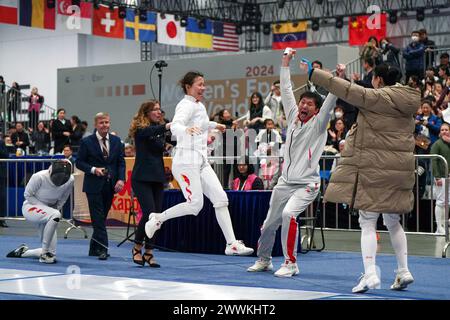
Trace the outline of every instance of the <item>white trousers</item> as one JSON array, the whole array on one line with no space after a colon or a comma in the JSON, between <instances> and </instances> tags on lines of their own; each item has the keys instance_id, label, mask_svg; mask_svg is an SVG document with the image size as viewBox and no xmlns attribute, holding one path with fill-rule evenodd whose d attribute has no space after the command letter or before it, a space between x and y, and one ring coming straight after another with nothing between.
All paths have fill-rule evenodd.
<instances>
[{"instance_id":1,"label":"white trousers","mask_svg":"<svg viewBox=\"0 0 450 320\"><path fill-rule=\"evenodd\" d=\"M33 250L33 251L37 257L42 253L49 252L56 255L56 251L57 235L56 230L58 223L61 218L61 213L57 210L53 208L43 205L33 205L25 203L22 208L22 213L25 218L29 221L37 225L39 229L39 234L42 245L41 251L37 250Z\"/></svg>"},{"instance_id":2,"label":"white trousers","mask_svg":"<svg viewBox=\"0 0 450 320\"><path fill-rule=\"evenodd\" d=\"M435 185L436 200L435 211L435 218L437 227L436 232L436 233L440 234L444 234L445 232L445 179L440 179L442 183L442 186ZM450 205L450 189L449 192L449 198L448 202Z\"/></svg>"},{"instance_id":3,"label":"white trousers","mask_svg":"<svg viewBox=\"0 0 450 320\"><path fill-rule=\"evenodd\" d=\"M299 215L306 210L309 205L315 200L319 191L320 183L311 183L307 185L289 184L284 181L281 177L278 183L273 190L270 201L270 207L266 218L261 229L261 235L258 241L258 245L257 256L265 260L270 260L277 231L281 224L281 238L283 253L285 259L295 263L297 258L297 248L299 231L296 220Z\"/></svg>"}]
</instances>

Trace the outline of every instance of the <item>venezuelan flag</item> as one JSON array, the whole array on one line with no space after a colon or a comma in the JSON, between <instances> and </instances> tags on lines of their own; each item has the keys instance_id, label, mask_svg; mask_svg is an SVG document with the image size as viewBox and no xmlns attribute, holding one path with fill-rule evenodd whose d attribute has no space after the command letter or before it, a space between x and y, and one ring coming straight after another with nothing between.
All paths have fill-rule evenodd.
<instances>
[{"instance_id":1,"label":"venezuelan flag","mask_svg":"<svg viewBox=\"0 0 450 320\"><path fill-rule=\"evenodd\" d=\"M139 16L140 15L136 15L134 9L127 9L126 15L125 28L126 28L125 35L126 39L144 42L152 42L156 41L156 22L157 16L155 12L151 12L147 11L147 17L146 21L140 21Z\"/></svg>"},{"instance_id":2,"label":"venezuelan flag","mask_svg":"<svg viewBox=\"0 0 450 320\"><path fill-rule=\"evenodd\" d=\"M20 0L20 19L19 24L23 26L27 26L32 27L50 29L55 29L55 8L47 8L47 0Z\"/></svg>"},{"instance_id":3,"label":"venezuelan flag","mask_svg":"<svg viewBox=\"0 0 450 320\"><path fill-rule=\"evenodd\" d=\"M212 49L213 38L212 31L212 21L208 19L205 19L205 28L201 29L196 18L189 17L187 22L186 31L186 47L192 47Z\"/></svg>"},{"instance_id":4,"label":"venezuelan flag","mask_svg":"<svg viewBox=\"0 0 450 320\"><path fill-rule=\"evenodd\" d=\"M307 24L305 20L304 22L300 22L294 25L293 23L285 23L273 25L273 38L272 49L284 49L288 47L294 48L298 48L307 47Z\"/></svg>"}]
</instances>

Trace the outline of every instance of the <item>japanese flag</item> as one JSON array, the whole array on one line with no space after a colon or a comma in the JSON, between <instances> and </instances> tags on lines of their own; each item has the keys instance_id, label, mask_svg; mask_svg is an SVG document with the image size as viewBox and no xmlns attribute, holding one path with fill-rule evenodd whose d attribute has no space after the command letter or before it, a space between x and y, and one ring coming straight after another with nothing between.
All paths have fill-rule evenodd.
<instances>
[{"instance_id":1,"label":"japanese flag","mask_svg":"<svg viewBox=\"0 0 450 320\"><path fill-rule=\"evenodd\" d=\"M157 42L164 44L184 46L186 45L186 28L180 26L180 21L176 21L173 15L169 14L165 14L164 20L159 13L158 15L157 20Z\"/></svg>"}]
</instances>

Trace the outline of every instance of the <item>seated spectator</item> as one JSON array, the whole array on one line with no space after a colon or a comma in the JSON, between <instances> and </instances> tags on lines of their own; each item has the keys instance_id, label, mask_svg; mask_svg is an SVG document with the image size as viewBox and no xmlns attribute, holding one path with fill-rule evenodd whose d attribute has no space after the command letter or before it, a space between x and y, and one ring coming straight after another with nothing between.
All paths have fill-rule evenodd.
<instances>
[{"instance_id":1,"label":"seated spectator","mask_svg":"<svg viewBox=\"0 0 450 320\"><path fill-rule=\"evenodd\" d=\"M424 154L424 153L428 154L431 146L439 137L440 129L441 123L442 125L442 120L432 113L432 104L430 100L424 99L422 102L420 111L421 113L417 115L415 121L416 125L415 132L416 134L420 134L430 139L430 144L428 148L417 154Z\"/></svg>"},{"instance_id":2,"label":"seated spectator","mask_svg":"<svg viewBox=\"0 0 450 320\"><path fill-rule=\"evenodd\" d=\"M352 77L355 83L366 88L373 88L372 84L373 72L373 71L375 64L374 60L371 58L365 58L363 61L363 67L365 74L362 81L361 79L360 81L360 76L358 73L354 73Z\"/></svg>"},{"instance_id":3,"label":"seated spectator","mask_svg":"<svg viewBox=\"0 0 450 320\"><path fill-rule=\"evenodd\" d=\"M73 150L71 146L69 145L65 145L63 149L63 154L65 158L66 159L70 161L72 165L72 173L74 170L74 165L76 161L75 157L73 155Z\"/></svg>"},{"instance_id":4,"label":"seated spectator","mask_svg":"<svg viewBox=\"0 0 450 320\"><path fill-rule=\"evenodd\" d=\"M125 143L124 152L124 156L127 157L135 157L135 149L134 145L127 143Z\"/></svg>"},{"instance_id":5,"label":"seated spectator","mask_svg":"<svg viewBox=\"0 0 450 320\"><path fill-rule=\"evenodd\" d=\"M406 79L410 79L408 78L412 75L416 75L419 79L423 78L425 46L420 42L419 33L418 31L412 31L411 38L412 42L403 50L403 56L406 61L405 65Z\"/></svg>"},{"instance_id":6,"label":"seated spectator","mask_svg":"<svg viewBox=\"0 0 450 320\"><path fill-rule=\"evenodd\" d=\"M441 95L443 90L443 86L441 82L436 82L433 87L432 95L433 95L436 100L437 101Z\"/></svg>"},{"instance_id":7,"label":"seated spectator","mask_svg":"<svg viewBox=\"0 0 450 320\"><path fill-rule=\"evenodd\" d=\"M16 152L19 148L26 152L26 149L30 144L28 133L24 131L23 124L19 122L17 123L16 124L16 132L11 135L11 139L13 144L16 148Z\"/></svg>"},{"instance_id":8,"label":"seated spectator","mask_svg":"<svg viewBox=\"0 0 450 320\"><path fill-rule=\"evenodd\" d=\"M328 130L328 136L326 144L328 146L332 146L336 151L336 153L339 149L339 144L341 140L344 140L347 132L347 129L345 123L343 119L336 119L334 122L333 126Z\"/></svg>"},{"instance_id":9,"label":"seated spectator","mask_svg":"<svg viewBox=\"0 0 450 320\"><path fill-rule=\"evenodd\" d=\"M435 70L435 74L438 74L439 72L439 68L442 66L447 69L450 69L449 54L445 52L440 55L440 62L438 66Z\"/></svg>"},{"instance_id":10,"label":"seated spectator","mask_svg":"<svg viewBox=\"0 0 450 320\"><path fill-rule=\"evenodd\" d=\"M338 148L339 148L338 153L335 155L338 157L340 157L341 154L344 149L345 145L345 140L343 139L341 140L340 140ZM333 161L331 169L331 173L333 173L339 162L339 158L334 158Z\"/></svg>"},{"instance_id":11,"label":"seated spectator","mask_svg":"<svg viewBox=\"0 0 450 320\"><path fill-rule=\"evenodd\" d=\"M409 78L405 78L407 79L407 85L411 87L412 88L416 89L417 91L421 91L420 82L420 81L419 77L415 75L411 75Z\"/></svg>"},{"instance_id":12,"label":"seated spectator","mask_svg":"<svg viewBox=\"0 0 450 320\"><path fill-rule=\"evenodd\" d=\"M433 95L434 85L436 82L432 79L427 79L424 86L423 97L429 97L427 96Z\"/></svg>"},{"instance_id":13,"label":"seated spectator","mask_svg":"<svg viewBox=\"0 0 450 320\"><path fill-rule=\"evenodd\" d=\"M11 137L8 135L6 135L4 139L5 144L8 154L15 154L15 151L16 149L12 142Z\"/></svg>"},{"instance_id":14,"label":"seated spectator","mask_svg":"<svg viewBox=\"0 0 450 320\"><path fill-rule=\"evenodd\" d=\"M434 68L432 67L428 67L426 70L425 78L421 80L422 85L425 86L426 82L434 82L432 83L439 81L439 79L435 74Z\"/></svg>"},{"instance_id":15,"label":"seated spectator","mask_svg":"<svg viewBox=\"0 0 450 320\"><path fill-rule=\"evenodd\" d=\"M439 82L444 86L445 86L447 82L450 78L450 68L445 66L446 65L441 65L438 70Z\"/></svg>"},{"instance_id":16,"label":"seated spectator","mask_svg":"<svg viewBox=\"0 0 450 320\"><path fill-rule=\"evenodd\" d=\"M400 70L401 69L399 59L399 54L400 50L393 45L387 38L383 38L380 40L381 52L381 61L386 64L390 65L391 67L395 67L399 69Z\"/></svg>"},{"instance_id":17,"label":"seated spectator","mask_svg":"<svg viewBox=\"0 0 450 320\"><path fill-rule=\"evenodd\" d=\"M244 126L250 129L255 130L257 134L261 128L262 130L264 126L264 120L272 117L272 113L269 107L264 105L264 102L261 93L257 92L253 92L249 100L249 111L242 117L236 120L240 121L244 120Z\"/></svg>"},{"instance_id":18,"label":"seated spectator","mask_svg":"<svg viewBox=\"0 0 450 320\"><path fill-rule=\"evenodd\" d=\"M235 165L235 178L233 182L233 186L232 190L238 191L259 190L264 190L264 186L262 180L254 173L255 171L253 164L250 164L249 158L247 156L245 159L245 163Z\"/></svg>"},{"instance_id":19,"label":"seated spectator","mask_svg":"<svg viewBox=\"0 0 450 320\"><path fill-rule=\"evenodd\" d=\"M31 134L31 141L33 142L34 146L34 153L35 153L42 156L43 155L47 155L49 154L50 146L50 135L49 131L45 126L45 125L41 120L38 124L37 130L35 132L30 126L29 130Z\"/></svg>"}]
</instances>

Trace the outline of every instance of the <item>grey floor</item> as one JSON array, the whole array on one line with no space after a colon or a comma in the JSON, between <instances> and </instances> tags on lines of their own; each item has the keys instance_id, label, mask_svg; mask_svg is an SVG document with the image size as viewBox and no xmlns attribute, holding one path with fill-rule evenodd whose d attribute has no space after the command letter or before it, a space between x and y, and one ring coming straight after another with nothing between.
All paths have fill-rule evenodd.
<instances>
[{"instance_id":1,"label":"grey floor","mask_svg":"<svg viewBox=\"0 0 450 320\"><path fill-rule=\"evenodd\" d=\"M432 234L421 234L407 233L408 245L408 250L410 255L419 256L441 257L445 242L444 236L439 236ZM328 229L323 231L325 232L325 251L333 251L360 252L360 231L336 230ZM24 220L7 220L8 228L0 228L0 235L19 236L36 236L37 232L34 226L30 223ZM379 232L380 237L378 251L380 253L394 254L390 243L389 234L384 231ZM125 227L108 227L108 233L110 241L120 241L124 239L127 231ZM84 233L79 230L74 229L69 232L67 236L70 239L84 239ZM61 222L58 228L58 238L64 241L65 232L69 226L66 222ZM321 247L322 243L318 229L316 229L315 242L315 247ZM89 239L93 231L89 225L83 227ZM446 257L450 257L449 249ZM302 230L302 236L306 232Z\"/></svg>"}]
</instances>

